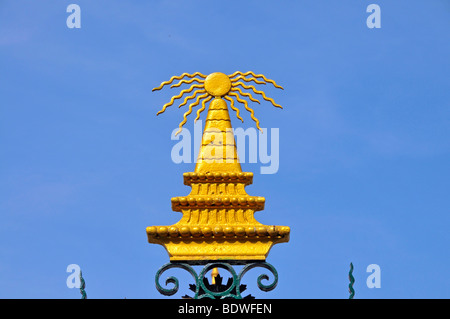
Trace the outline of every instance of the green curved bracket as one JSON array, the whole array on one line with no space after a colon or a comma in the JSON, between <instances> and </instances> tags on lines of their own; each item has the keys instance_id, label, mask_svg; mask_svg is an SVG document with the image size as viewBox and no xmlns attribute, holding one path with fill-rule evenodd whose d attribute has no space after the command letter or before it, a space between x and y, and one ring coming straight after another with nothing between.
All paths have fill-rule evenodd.
<instances>
[{"instance_id":1,"label":"green curved bracket","mask_svg":"<svg viewBox=\"0 0 450 319\"><path fill-rule=\"evenodd\" d=\"M162 273L169 269L174 268L181 268L187 270L193 277L196 282L198 281L198 277L195 271L192 267L187 264L179 263L169 263L162 266L157 272L155 276L155 281L157 290L162 294L168 296L174 295L178 291L179 287L179 282L177 278L172 276L167 278L165 282L166 287L170 283L174 284L174 287L170 289L163 288L159 283L159 279Z\"/></svg>"}]
</instances>

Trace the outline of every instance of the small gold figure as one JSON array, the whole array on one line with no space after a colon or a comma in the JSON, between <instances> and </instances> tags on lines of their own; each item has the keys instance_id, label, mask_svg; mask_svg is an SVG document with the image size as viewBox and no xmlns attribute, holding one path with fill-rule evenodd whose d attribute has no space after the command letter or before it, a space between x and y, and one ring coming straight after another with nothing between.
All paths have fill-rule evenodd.
<instances>
[{"instance_id":1,"label":"small gold figure","mask_svg":"<svg viewBox=\"0 0 450 319\"><path fill-rule=\"evenodd\" d=\"M148 242L163 245L168 252L171 261L184 261L194 263L202 263L212 260L231 260L235 262L243 262L251 260L265 260L271 247L275 244L289 241L290 228L286 226L268 226L255 221L254 212L264 209L265 198L248 195L244 188L253 182L253 173L242 172L237 152L226 100L230 102L230 106L236 113L237 118L243 121L239 114L239 109L235 107L233 97L244 106L256 123L256 127L260 130L259 121L254 116L254 111L248 106L248 102L240 97L245 96L254 102L261 103L249 93L243 92L238 86L260 95L275 106L281 108L274 100L266 96L264 92L256 90L254 86L243 83L252 81L258 84L272 83L277 88L283 88L263 75L257 75L251 71L243 73L238 71L230 75L217 72L207 76L197 72L191 75L186 73L171 78L152 91L159 90L175 80L180 81L170 87L178 87L184 84L192 84L189 89L183 90L161 109L157 115L162 113L184 94L194 92L178 106L186 105L188 101L196 98L195 102L191 103L179 127L178 134L187 120L187 116L192 113L193 107L202 103L202 107L198 110L195 122L199 119L201 112L205 110L207 102L211 100L208 111L199 154L194 173L184 173L184 184L192 187L191 193L186 197L175 197L171 199L173 211L182 212L183 216L179 222L171 226L155 226L147 227ZM184 80L185 76L191 80Z\"/></svg>"}]
</instances>

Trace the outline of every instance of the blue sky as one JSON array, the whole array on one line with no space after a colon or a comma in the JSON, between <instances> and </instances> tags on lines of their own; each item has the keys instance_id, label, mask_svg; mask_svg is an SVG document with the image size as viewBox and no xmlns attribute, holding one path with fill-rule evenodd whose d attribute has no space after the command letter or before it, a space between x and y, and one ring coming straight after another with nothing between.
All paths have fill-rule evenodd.
<instances>
[{"instance_id":1,"label":"blue sky","mask_svg":"<svg viewBox=\"0 0 450 319\"><path fill-rule=\"evenodd\" d=\"M265 87L265 92L285 108L281 111L264 102L254 108L263 128L280 128L280 169L275 175L259 175L260 163L243 165L243 170L255 172L254 184L247 187L248 194L266 197L265 210L255 214L260 223L291 226L291 242L274 246L267 259L279 272L278 288L267 294L256 289L256 274L246 277L250 293L260 298L347 298L349 262L354 264L356 298L449 298L450 146L450 4L446 0L418 1L229 1L222 3L211 1L4 1L0 2L0 284L0 298L80 298L79 291L66 287L67 265L75 263L82 267L88 298L164 298L154 288L154 273L169 259L163 247L147 244L145 228L152 225L172 225L182 216L171 210L170 197L188 195L190 188L183 185L182 172L194 171L194 164L174 164L169 155L174 144L169 135L182 119L183 112L174 107L157 118L156 113L177 90L165 90L152 94L151 89L172 76L187 72L226 72L253 70L277 81L285 91ZM68 29L66 7L73 2L81 7L81 29ZM366 7L373 2L381 7L381 29L368 29ZM368 289L366 266L377 263L381 268L381 288ZM243 112L244 128L254 125L248 114ZM175 297L186 294L186 284ZM185 127L193 129L192 117Z\"/></svg>"}]
</instances>

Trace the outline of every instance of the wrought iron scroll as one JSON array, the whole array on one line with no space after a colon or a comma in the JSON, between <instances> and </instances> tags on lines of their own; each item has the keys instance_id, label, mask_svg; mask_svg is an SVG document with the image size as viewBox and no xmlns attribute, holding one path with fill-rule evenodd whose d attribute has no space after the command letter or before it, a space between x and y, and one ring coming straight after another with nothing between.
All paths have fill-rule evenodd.
<instances>
[{"instance_id":1,"label":"wrought iron scroll","mask_svg":"<svg viewBox=\"0 0 450 319\"><path fill-rule=\"evenodd\" d=\"M175 262L163 265L157 272L155 276L156 289L163 295L170 296L178 292L179 288L179 282L177 278L173 276L168 277L165 282L165 286L172 284L172 288L163 288L160 283L160 278L163 273L169 269L176 268L180 268L189 272L193 277L195 284L191 284L190 288L195 294L193 299L201 299L205 298L216 299L232 299L255 298L250 295L243 297L242 293L247 287L241 283L244 275L250 270L254 268L261 267L267 269L272 273L273 279L267 284L261 282L269 280L269 276L265 274L258 275L257 282L258 288L266 292L273 290L277 286L278 280L278 274L275 268L270 264L266 262L257 262L246 264L238 274L231 264L223 262L214 262L206 264L197 276L197 274L193 267L188 264ZM208 279L205 277L208 272L215 268L225 269L231 276L226 284L222 286L222 277L218 276L216 285L209 284Z\"/></svg>"},{"instance_id":2,"label":"wrought iron scroll","mask_svg":"<svg viewBox=\"0 0 450 319\"><path fill-rule=\"evenodd\" d=\"M349 280L350 282L348 287L349 291L350 294L349 299L353 299L355 294L355 289L354 291L353 285L355 281L355 279L352 274L354 268L352 263L350 263Z\"/></svg>"},{"instance_id":3,"label":"wrought iron scroll","mask_svg":"<svg viewBox=\"0 0 450 319\"><path fill-rule=\"evenodd\" d=\"M87 299L87 295L85 290L86 284L85 286L85 281L82 275L82 271L80 270L79 276L80 282L80 292L82 296L81 299Z\"/></svg>"},{"instance_id":4,"label":"wrought iron scroll","mask_svg":"<svg viewBox=\"0 0 450 319\"><path fill-rule=\"evenodd\" d=\"M198 277L195 271L192 267L187 264L181 263L169 263L162 266L157 272L155 276L155 281L157 290L162 294L168 296L173 295L178 292L179 288L179 282L177 278L172 276L166 279L165 283L166 287L169 283L174 284L173 288L169 289L162 287L159 282L159 279L162 273L169 269L174 268L181 268L187 270L193 277L196 283L198 281Z\"/></svg>"}]
</instances>

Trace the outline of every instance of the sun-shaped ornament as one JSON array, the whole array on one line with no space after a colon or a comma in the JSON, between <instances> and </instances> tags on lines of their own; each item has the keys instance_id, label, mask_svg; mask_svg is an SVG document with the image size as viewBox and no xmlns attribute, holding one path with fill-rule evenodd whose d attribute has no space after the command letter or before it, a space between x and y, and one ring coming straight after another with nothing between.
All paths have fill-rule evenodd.
<instances>
[{"instance_id":1,"label":"sun-shaped ornament","mask_svg":"<svg viewBox=\"0 0 450 319\"><path fill-rule=\"evenodd\" d=\"M239 109L235 105L234 99L243 104L246 110L250 112L252 118L255 122L258 129L262 131L258 120L254 115L254 110L248 106L248 101L241 98L246 96L252 101L260 104L260 101L253 97L251 93L242 91L240 87L246 90L250 90L255 93L261 95L263 99L272 103L275 107L282 108L282 106L278 104L271 98L267 97L263 91L259 91L252 85L247 85L243 82L253 82L257 84L264 84L271 83L277 88L284 89L270 79L261 74L258 75L251 71L243 73L238 71L230 75L219 72L212 73L207 76L197 72L193 74L185 73L179 76L174 76L168 81L162 82L160 86L151 90L153 91L162 89L166 85L170 85L174 80L179 80L178 83L171 85L171 88L179 87L183 84L191 84L190 88L182 90L178 95L172 97L170 102L166 103L163 107L157 114L158 115L164 112L166 108L174 104L175 100L179 99L186 94L193 92L191 95L186 97L179 107L187 104L189 100L196 99L193 103L189 104L189 109L184 115L184 119L179 125L179 129L176 134L180 133L184 124L187 122L187 116L192 113L194 107L202 103L202 107L197 112L196 122L200 118L200 114L206 109L206 103L212 99L224 99L230 101L230 106L236 113L237 118L243 122ZM190 79L185 81L185 77ZM198 84L192 84L197 81Z\"/></svg>"}]
</instances>

